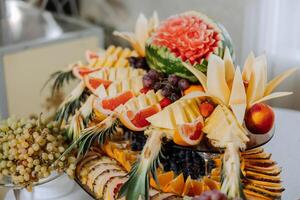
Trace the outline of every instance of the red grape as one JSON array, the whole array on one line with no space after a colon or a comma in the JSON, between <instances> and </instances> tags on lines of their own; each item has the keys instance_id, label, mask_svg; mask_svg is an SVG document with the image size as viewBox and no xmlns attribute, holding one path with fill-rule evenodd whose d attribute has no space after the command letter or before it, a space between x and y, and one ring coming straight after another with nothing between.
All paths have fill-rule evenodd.
<instances>
[{"instance_id":1,"label":"red grape","mask_svg":"<svg viewBox=\"0 0 300 200\"><path fill-rule=\"evenodd\" d=\"M178 86L182 91L183 91L187 89L187 87L188 89L190 85L189 81L185 79L181 79L180 81L179 79Z\"/></svg>"},{"instance_id":2,"label":"red grape","mask_svg":"<svg viewBox=\"0 0 300 200\"><path fill-rule=\"evenodd\" d=\"M152 78L147 75L144 75L143 78L143 83L144 87L151 88L154 82L154 80L152 79L150 79Z\"/></svg>"},{"instance_id":3,"label":"red grape","mask_svg":"<svg viewBox=\"0 0 300 200\"><path fill-rule=\"evenodd\" d=\"M174 74L172 74L168 76L168 82L172 84L170 85L177 86L178 82L180 79L179 77Z\"/></svg>"}]
</instances>

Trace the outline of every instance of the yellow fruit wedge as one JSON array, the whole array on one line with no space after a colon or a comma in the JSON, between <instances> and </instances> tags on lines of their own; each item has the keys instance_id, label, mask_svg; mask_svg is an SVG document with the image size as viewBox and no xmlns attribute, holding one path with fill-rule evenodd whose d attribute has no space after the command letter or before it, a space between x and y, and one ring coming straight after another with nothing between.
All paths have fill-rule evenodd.
<instances>
[{"instance_id":1,"label":"yellow fruit wedge","mask_svg":"<svg viewBox=\"0 0 300 200\"><path fill-rule=\"evenodd\" d=\"M235 69L231 56L230 52L227 46L225 49L223 60L224 60L225 68L225 73L226 81L229 87L230 89L235 75Z\"/></svg>"},{"instance_id":2,"label":"yellow fruit wedge","mask_svg":"<svg viewBox=\"0 0 300 200\"><path fill-rule=\"evenodd\" d=\"M175 119L176 125L181 125L187 123L188 121L187 117L182 106L179 101L178 103L174 104L171 106L173 113Z\"/></svg>"},{"instance_id":3,"label":"yellow fruit wedge","mask_svg":"<svg viewBox=\"0 0 300 200\"><path fill-rule=\"evenodd\" d=\"M272 91L281 83L287 78L294 73L297 69L298 68L292 68L288 70L279 75L269 82L266 87L264 95L266 96L270 94L271 94Z\"/></svg>"},{"instance_id":4,"label":"yellow fruit wedge","mask_svg":"<svg viewBox=\"0 0 300 200\"><path fill-rule=\"evenodd\" d=\"M255 101L263 97L264 95L265 88L266 84L266 74L265 76L266 64L265 57L263 56L261 56L256 58L254 63L253 65L253 69L249 83L247 90L247 101L248 107Z\"/></svg>"},{"instance_id":5,"label":"yellow fruit wedge","mask_svg":"<svg viewBox=\"0 0 300 200\"><path fill-rule=\"evenodd\" d=\"M207 139L208 137L213 145L213 146L221 148L226 148L227 144L229 143L233 143L240 148L243 149L246 147L246 143L250 140L249 139L246 132L238 123L230 110L224 106L218 105L213 112L206 122L203 130L207 135Z\"/></svg>"},{"instance_id":6,"label":"yellow fruit wedge","mask_svg":"<svg viewBox=\"0 0 300 200\"><path fill-rule=\"evenodd\" d=\"M159 103L159 101L155 92L153 91L155 90L151 90L146 93L147 103L148 105L152 105L158 103Z\"/></svg>"},{"instance_id":7,"label":"yellow fruit wedge","mask_svg":"<svg viewBox=\"0 0 300 200\"><path fill-rule=\"evenodd\" d=\"M233 81L232 86L231 93L229 101L229 104L236 118L240 125L244 124L243 123L246 110L247 103L245 87L243 82L241 73L239 68L238 66L235 72Z\"/></svg>"},{"instance_id":8,"label":"yellow fruit wedge","mask_svg":"<svg viewBox=\"0 0 300 200\"><path fill-rule=\"evenodd\" d=\"M266 101L277 98L287 96L293 94L293 92L276 92L272 93L250 104L249 107L250 107L255 104L258 103Z\"/></svg>"},{"instance_id":9,"label":"yellow fruit wedge","mask_svg":"<svg viewBox=\"0 0 300 200\"><path fill-rule=\"evenodd\" d=\"M141 94L137 96L138 104L139 108L142 109L148 106L147 99L146 100L146 95L145 94Z\"/></svg>"},{"instance_id":10,"label":"yellow fruit wedge","mask_svg":"<svg viewBox=\"0 0 300 200\"><path fill-rule=\"evenodd\" d=\"M155 127L160 128L171 129L175 129L176 125L172 109L169 107L167 107L158 113L147 118L147 122L148 121Z\"/></svg>"},{"instance_id":11,"label":"yellow fruit wedge","mask_svg":"<svg viewBox=\"0 0 300 200\"><path fill-rule=\"evenodd\" d=\"M116 68L111 68L109 72L109 80L114 81L116 80Z\"/></svg>"},{"instance_id":12,"label":"yellow fruit wedge","mask_svg":"<svg viewBox=\"0 0 300 200\"><path fill-rule=\"evenodd\" d=\"M209 58L207 69L207 90L209 94L219 99L225 104L227 105L229 100L230 92L229 88L226 82L225 75L224 62L221 58L217 56L212 54Z\"/></svg>"}]
</instances>

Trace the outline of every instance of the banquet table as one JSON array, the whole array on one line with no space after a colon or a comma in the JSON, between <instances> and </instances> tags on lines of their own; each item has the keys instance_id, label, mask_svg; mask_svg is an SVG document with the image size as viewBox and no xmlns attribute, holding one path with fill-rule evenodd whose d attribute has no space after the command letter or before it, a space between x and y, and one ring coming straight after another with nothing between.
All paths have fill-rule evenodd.
<instances>
[{"instance_id":1,"label":"banquet table","mask_svg":"<svg viewBox=\"0 0 300 200\"><path fill-rule=\"evenodd\" d=\"M282 169L282 179L285 190L282 199L285 200L295 200L300 199L300 125L300 111L289 110L287 109L275 108L275 112L276 130L273 139L267 144L264 147L266 151L272 153L272 157ZM32 200L52 199L59 200L88 200L92 199L89 195L84 192L79 186L73 183L73 181L69 180L65 177L62 177L61 180L56 180L44 185L35 188L34 193L30 195L25 191L22 192L21 199ZM65 194L60 194L55 190L63 188L69 188L69 191ZM12 192L9 192L5 199L9 200L13 199ZM53 196L53 194L57 194L57 196Z\"/></svg>"}]
</instances>

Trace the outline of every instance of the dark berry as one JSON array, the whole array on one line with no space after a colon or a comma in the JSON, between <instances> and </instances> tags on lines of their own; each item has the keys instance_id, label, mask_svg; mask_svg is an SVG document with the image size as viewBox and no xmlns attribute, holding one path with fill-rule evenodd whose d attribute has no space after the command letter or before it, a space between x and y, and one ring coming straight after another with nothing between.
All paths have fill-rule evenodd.
<instances>
[{"instance_id":1,"label":"dark berry","mask_svg":"<svg viewBox=\"0 0 300 200\"><path fill-rule=\"evenodd\" d=\"M147 74L151 79L155 80L159 80L160 76L160 73L158 71L151 69L150 69Z\"/></svg>"},{"instance_id":2,"label":"dark berry","mask_svg":"<svg viewBox=\"0 0 300 200\"><path fill-rule=\"evenodd\" d=\"M168 76L168 82L172 84L170 85L173 85L175 88L177 86L178 82L180 79L179 77L174 74L172 74Z\"/></svg>"},{"instance_id":3,"label":"dark berry","mask_svg":"<svg viewBox=\"0 0 300 200\"><path fill-rule=\"evenodd\" d=\"M150 77L148 75L144 75L143 78L143 83L144 87L151 88L153 83L154 83L154 80Z\"/></svg>"},{"instance_id":4,"label":"dark berry","mask_svg":"<svg viewBox=\"0 0 300 200\"><path fill-rule=\"evenodd\" d=\"M171 86L167 84L168 85L165 85L162 89L161 93L164 97L168 97L172 94L173 90L172 86Z\"/></svg>"},{"instance_id":5,"label":"dark berry","mask_svg":"<svg viewBox=\"0 0 300 200\"><path fill-rule=\"evenodd\" d=\"M173 92L170 96L170 98L173 102L177 101L180 97L178 94L174 93Z\"/></svg>"},{"instance_id":6,"label":"dark berry","mask_svg":"<svg viewBox=\"0 0 300 200\"><path fill-rule=\"evenodd\" d=\"M188 87L189 89L190 84L188 80L184 79L180 79L178 83L178 87L183 91L187 89Z\"/></svg>"},{"instance_id":7,"label":"dark berry","mask_svg":"<svg viewBox=\"0 0 300 200\"><path fill-rule=\"evenodd\" d=\"M161 89L162 85L160 81L156 82L155 82L153 86L153 89L157 91L157 90Z\"/></svg>"}]
</instances>

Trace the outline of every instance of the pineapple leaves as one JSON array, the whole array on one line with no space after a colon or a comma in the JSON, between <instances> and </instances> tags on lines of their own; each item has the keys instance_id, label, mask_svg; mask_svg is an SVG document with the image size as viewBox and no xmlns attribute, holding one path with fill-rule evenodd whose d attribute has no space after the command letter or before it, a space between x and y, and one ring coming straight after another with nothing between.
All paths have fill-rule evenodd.
<instances>
[{"instance_id":1,"label":"pineapple leaves","mask_svg":"<svg viewBox=\"0 0 300 200\"><path fill-rule=\"evenodd\" d=\"M61 105L58 110L55 116L55 120L59 122L61 124L64 120L66 121L68 120L70 116L75 114L76 110L78 110L82 104L82 102L84 102L90 94L89 90L85 88L81 88L82 90L76 94L72 93L71 94ZM76 87L75 89L77 89Z\"/></svg>"},{"instance_id":2,"label":"pineapple leaves","mask_svg":"<svg viewBox=\"0 0 300 200\"><path fill-rule=\"evenodd\" d=\"M163 156L161 151L162 147L162 138L163 132L161 131L152 132L148 138L146 143L141 154L141 156L132 168L129 174L129 179L124 184L121 188L117 198L124 197L128 200L135 200L140 198L148 200L149 198L150 177L151 175L159 187L159 182L157 176L157 168L160 164L160 157Z\"/></svg>"},{"instance_id":3,"label":"pineapple leaves","mask_svg":"<svg viewBox=\"0 0 300 200\"><path fill-rule=\"evenodd\" d=\"M68 84L70 81L76 79L76 78L73 74L72 69L68 70L61 70L57 71L50 75L49 79L46 81L41 90L41 91L52 81L53 81L53 85L51 87L51 95L54 96L54 94L60 90L64 85L66 83Z\"/></svg>"},{"instance_id":4,"label":"pineapple leaves","mask_svg":"<svg viewBox=\"0 0 300 200\"><path fill-rule=\"evenodd\" d=\"M101 148L109 137L110 139L116 131L120 123L116 118L113 118L109 117L105 120L96 125L89 128L83 130L80 137L72 143L58 159L59 160L70 152L76 147L78 146L77 158L80 159L78 158L84 157L89 150L95 140L97 140L97 141ZM109 119L114 121L107 123L107 119Z\"/></svg>"}]
</instances>

